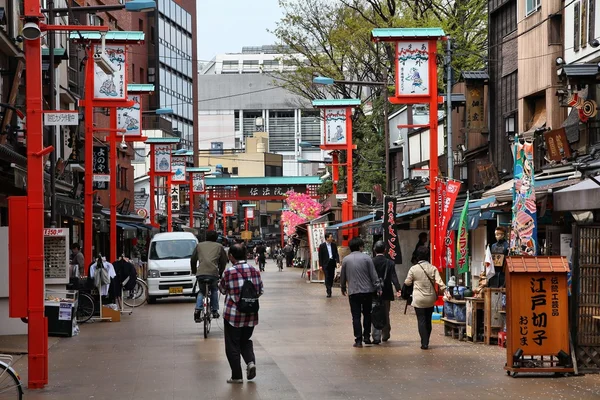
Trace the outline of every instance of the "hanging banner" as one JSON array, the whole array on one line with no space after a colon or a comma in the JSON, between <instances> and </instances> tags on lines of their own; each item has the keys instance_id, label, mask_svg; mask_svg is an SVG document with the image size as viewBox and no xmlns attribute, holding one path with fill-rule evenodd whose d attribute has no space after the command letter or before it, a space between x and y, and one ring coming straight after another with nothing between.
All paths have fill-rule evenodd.
<instances>
[{"instance_id":1,"label":"hanging banner","mask_svg":"<svg viewBox=\"0 0 600 400\"><path fill-rule=\"evenodd\" d=\"M254 207L246 207L245 210L245 218L250 220L251 218L253 221L254 217Z\"/></svg>"},{"instance_id":2,"label":"hanging banner","mask_svg":"<svg viewBox=\"0 0 600 400\"><path fill-rule=\"evenodd\" d=\"M126 130L124 133L118 133L118 135L135 136L142 136L141 123L141 95L129 95L128 100L136 103L131 107L127 108L117 107L117 128Z\"/></svg>"},{"instance_id":3,"label":"hanging banner","mask_svg":"<svg viewBox=\"0 0 600 400\"><path fill-rule=\"evenodd\" d=\"M517 136L513 145L514 167L514 181L510 251L512 255L528 255L533 256L537 255L537 222L534 170L534 146L533 141L526 140L522 144Z\"/></svg>"},{"instance_id":4,"label":"hanging banner","mask_svg":"<svg viewBox=\"0 0 600 400\"><path fill-rule=\"evenodd\" d=\"M383 235L383 240L386 246L385 255L397 264L402 264L402 258L400 246L395 226L395 220L397 204L397 200L396 197L388 196L384 196Z\"/></svg>"},{"instance_id":5,"label":"hanging banner","mask_svg":"<svg viewBox=\"0 0 600 400\"><path fill-rule=\"evenodd\" d=\"M345 145L347 138L347 108L324 108L325 118L325 145Z\"/></svg>"},{"instance_id":6,"label":"hanging banner","mask_svg":"<svg viewBox=\"0 0 600 400\"><path fill-rule=\"evenodd\" d=\"M171 185L171 194L170 192L171 200L171 211L180 211L180 189L179 185Z\"/></svg>"},{"instance_id":7,"label":"hanging banner","mask_svg":"<svg viewBox=\"0 0 600 400\"><path fill-rule=\"evenodd\" d=\"M171 171L173 174L172 178L172 182L186 182L186 158L182 157L172 156L171 161Z\"/></svg>"},{"instance_id":8,"label":"hanging banner","mask_svg":"<svg viewBox=\"0 0 600 400\"><path fill-rule=\"evenodd\" d=\"M110 179L109 158L109 148L104 146L94 146L93 151L93 190L108 190L109 186Z\"/></svg>"},{"instance_id":9,"label":"hanging banner","mask_svg":"<svg viewBox=\"0 0 600 400\"><path fill-rule=\"evenodd\" d=\"M571 157L570 146L566 134L565 128L559 128L554 130L544 133L544 137L546 145L547 153L547 157L551 160L559 162L563 160Z\"/></svg>"},{"instance_id":10,"label":"hanging banner","mask_svg":"<svg viewBox=\"0 0 600 400\"><path fill-rule=\"evenodd\" d=\"M154 164L155 173L171 173L171 145L154 145L154 149L155 165Z\"/></svg>"},{"instance_id":11,"label":"hanging banner","mask_svg":"<svg viewBox=\"0 0 600 400\"><path fill-rule=\"evenodd\" d=\"M234 215L233 210L233 202L229 201L227 201L224 203L223 214L226 216L230 216Z\"/></svg>"},{"instance_id":12,"label":"hanging banner","mask_svg":"<svg viewBox=\"0 0 600 400\"><path fill-rule=\"evenodd\" d=\"M480 132L485 128L484 119L485 114L484 109L484 85L482 81L471 81L467 84L466 91L466 110L467 128L468 132Z\"/></svg>"},{"instance_id":13,"label":"hanging banner","mask_svg":"<svg viewBox=\"0 0 600 400\"><path fill-rule=\"evenodd\" d=\"M440 266L446 263L444 260L447 256L446 246L452 231L447 229L454 212L454 207L458 194L460 190L461 182L453 180L448 180L442 189L442 203L439 210L440 210L441 215L438 226L438 232L440 233L438 236L439 249L441 249L439 256L439 264Z\"/></svg>"},{"instance_id":14,"label":"hanging banner","mask_svg":"<svg viewBox=\"0 0 600 400\"><path fill-rule=\"evenodd\" d=\"M127 84L126 53L126 46L113 46L106 45L104 54L108 60L114 64L116 71L111 75L106 74L98 65L95 65L94 98L101 100L125 100L127 97L126 88ZM95 46L96 53L101 52L101 46Z\"/></svg>"},{"instance_id":15,"label":"hanging banner","mask_svg":"<svg viewBox=\"0 0 600 400\"><path fill-rule=\"evenodd\" d=\"M397 42L396 49L396 58L397 62L396 75L396 97L416 95L423 96L429 95L429 43L426 41L418 42Z\"/></svg>"},{"instance_id":16,"label":"hanging banner","mask_svg":"<svg viewBox=\"0 0 600 400\"><path fill-rule=\"evenodd\" d=\"M469 196L467 193L467 198L462 210L459 224L457 244L456 259L456 263L458 270L459 275L460 274L469 272L468 237L468 210Z\"/></svg>"},{"instance_id":17,"label":"hanging banner","mask_svg":"<svg viewBox=\"0 0 600 400\"><path fill-rule=\"evenodd\" d=\"M195 194L203 194L206 192L205 187L205 180L204 173L193 173L192 176L192 192Z\"/></svg>"},{"instance_id":18,"label":"hanging banner","mask_svg":"<svg viewBox=\"0 0 600 400\"><path fill-rule=\"evenodd\" d=\"M443 255L442 250L444 245L445 233L441 228L442 220L442 209L446 194L446 181L438 177L436 180L436 194L437 212L435 217L436 219L436 224L438 228L437 232L440 233L431 241L434 245L434 252L433 265L441 270L442 260Z\"/></svg>"},{"instance_id":19,"label":"hanging banner","mask_svg":"<svg viewBox=\"0 0 600 400\"><path fill-rule=\"evenodd\" d=\"M455 235L455 231L451 230L447 231L443 249L442 268L448 268L453 269L455 265L454 262L456 259L456 248Z\"/></svg>"}]
</instances>

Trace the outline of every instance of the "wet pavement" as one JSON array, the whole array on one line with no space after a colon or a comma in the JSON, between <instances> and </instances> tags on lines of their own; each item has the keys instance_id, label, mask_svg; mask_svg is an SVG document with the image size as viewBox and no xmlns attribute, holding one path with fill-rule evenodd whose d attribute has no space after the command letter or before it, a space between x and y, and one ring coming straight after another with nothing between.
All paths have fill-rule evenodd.
<instances>
[{"instance_id":1,"label":"wet pavement","mask_svg":"<svg viewBox=\"0 0 600 400\"><path fill-rule=\"evenodd\" d=\"M508 377L503 370L505 350L498 347L461 342L443 336L442 325L435 324L429 351L420 350L414 313L410 307L407 315L403 315L404 301L392 302L392 334L389 343L357 349L352 347L353 339L348 301L336 288L332 298L326 298L324 285L304 283L299 269L287 269L279 273L272 261L263 275L266 293L261 299L260 322L253 335L257 364L257 378L242 385L226 384L230 371L224 352L222 320L214 321L208 340L203 338L200 325L192 321L194 302L186 299L160 301L155 305L146 305L135 310L131 316L124 315L121 322L84 324L78 337L60 339L50 350L49 384L44 390L26 391L26 400L135 399L153 400L198 399L307 399L311 400L346 399L515 399L600 399L600 375L575 377ZM14 365L27 383L26 356Z\"/></svg>"}]
</instances>

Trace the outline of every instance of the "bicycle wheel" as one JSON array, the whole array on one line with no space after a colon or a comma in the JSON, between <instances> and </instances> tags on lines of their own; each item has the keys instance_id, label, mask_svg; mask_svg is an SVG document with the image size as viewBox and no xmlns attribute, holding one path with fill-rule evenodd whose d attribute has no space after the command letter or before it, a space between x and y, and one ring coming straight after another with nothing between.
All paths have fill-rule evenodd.
<instances>
[{"instance_id":1,"label":"bicycle wheel","mask_svg":"<svg viewBox=\"0 0 600 400\"><path fill-rule=\"evenodd\" d=\"M210 308L210 298L209 285L205 283L205 289L204 293L206 293L206 295L204 299L204 338L207 338L210 331L211 326L211 322L212 316Z\"/></svg>"},{"instance_id":2,"label":"bicycle wheel","mask_svg":"<svg viewBox=\"0 0 600 400\"><path fill-rule=\"evenodd\" d=\"M23 395L23 391L21 385L20 379L12 369L9 369L7 365L0 361L0 400L12 400L16 399L21 400Z\"/></svg>"},{"instance_id":3,"label":"bicycle wheel","mask_svg":"<svg viewBox=\"0 0 600 400\"><path fill-rule=\"evenodd\" d=\"M90 320L94 314L95 308L93 298L89 294L85 293L80 293L79 296L76 315L77 322L81 324L86 322Z\"/></svg>"},{"instance_id":4,"label":"bicycle wheel","mask_svg":"<svg viewBox=\"0 0 600 400\"><path fill-rule=\"evenodd\" d=\"M138 307L146 303L148 299L148 288L146 282L139 278L137 278L135 287L130 291L125 293L125 296L123 300L126 305L130 307Z\"/></svg>"}]
</instances>

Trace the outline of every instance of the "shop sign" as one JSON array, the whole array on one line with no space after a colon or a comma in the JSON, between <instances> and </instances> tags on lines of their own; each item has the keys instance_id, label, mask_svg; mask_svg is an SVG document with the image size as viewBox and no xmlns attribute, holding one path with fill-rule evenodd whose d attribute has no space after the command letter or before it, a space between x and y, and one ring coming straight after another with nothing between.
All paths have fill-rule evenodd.
<instances>
[{"instance_id":1,"label":"shop sign","mask_svg":"<svg viewBox=\"0 0 600 400\"><path fill-rule=\"evenodd\" d=\"M93 151L93 190L108 190L108 184L110 180L109 159L109 148L104 146L94 146Z\"/></svg>"},{"instance_id":2,"label":"shop sign","mask_svg":"<svg viewBox=\"0 0 600 400\"><path fill-rule=\"evenodd\" d=\"M397 42L396 47L396 58L397 63L396 74L396 97L407 96L429 96L429 44L426 40L416 42Z\"/></svg>"},{"instance_id":3,"label":"shop sign","mask_svg":"<svg viewBox=\"0 0 600 400\"><path fill-rule=\"evenodd\" d=\"M79 111L44 111L44 126L75 126L79 125Z\"/></svg>"},{"instance_id":4,"label":"shop sign","mask_svg":"<svg viewBox=\"0 0 600 400\"><path fill-rule=\"evenodd\" d=\"M261 197L265 196L276 197L285 197L288 191L292 191L298 193L306 193L307 189L306 185L286 186L265 186L243 186L238 188L238 193L240 197Z\"/></svg>"},{"instance_id":5,"label":"shop sign","mask_svg":"<svg viewBox=\"0 0 600 400\"><path fill-rule=\"evenodd\" d=\"M192 192L195 194L203 194L206 192L205 185L205 180L204 173L198 172L192 174Z\"/></svg>"},{"instance_id":6,"label":"shop sign","mask_svg":"<svg viewBox=\"0 0 600 400\"><path fill-rule=\"evenodd\" d=\"M325 132L325 145L345 145L347 141L347 108L324 108Z\"/></svg>"},{"instance_id":7,"label":"shop sign","mask_svg":"<svg viewBox=\"0 0 600 400\"><path fill-rule=\"evenodd\" d=\"M186 182L186 157L173 156L171 159L171 172L173 173L172 178L172 182Z\"/></svg>"},{"instance_id":8,"label":"shop sign","mask_svg":"<svg viewBox=\"0 0 600 400\"><path fill-rule=\"evenodd\" d=\"M163 174L167 172L167 174L171 172L171 145L154 145L153 152L154 150L154 155L155 163L154 167L155 173Z\"/></svg>"},{"instance_id":9,"label":"shop sign","mask_svg":"<svg viewBox=\"0 0 600 400\"><path fill-rule=\"evenodd\" d=\"M234 215L233 210L233 202L229 201L225 201L227 202L224 202L224 210L223 214L226 216L230 216Z\"/></svg>"},{"instance_id":10,"label":"shop sign","mask_svg":"<svg viewBox=\"0 0 600 400\"><path fill-rule=\"evenodd\" d=\"M148 217L148 210L144 208L139 208L141 209L136 210L136 214L144 219Z\"/></svg>"},{"instance_id":11,"label":"shop sign","mask_svg":"<svg viewBox=\"0 0 600 400\"><path fill-rule=\"evenodd\" d=\"M547 151L547 155L549 159L559 162L571 156L570 147L566 136L566 132L564 128L559 128L545 133L544 136Z\"/></svg>"},{"instance_id":12,"label":"shop sign","mask_svg":"<svg viewBox=\"0 0 600 400\"><path fill-rule=\"evenodd\" d=\"M134 106L125 108L121 107L117 108L117 129L122 129L125 131L118 134L129 136L141 136L142 133L141 128L141 95L128 95L128 100L134 102Z\"/></svg>"},{"instance_id":13,"label":"shop sign","mask_svg":"<svg viewBox=\"0 0 600 400\"><path fill-rule=\"evenodd\" d=\"M171 198L171 211L180 211L180 202L179 185L171 185L171 194L170 192Z\"/></svg>"},{"instance_id":14,"label":"shop sign","mask_svg":"<svg viewBox=\"0 0 600 400\"><path fill-rule=\"evenodd\" d=\"M383 240L386 246L385 255L396 264L402 264L402 259L399 241L395 227L395 221L397 202L396 197L386 196L384 198L383 233Z\"/></svg>"},{"instance_id":15,"label":"shop sign","mask_svg":"<svg viewBox=\"0 0 600 400\"><path fill-rule=\"evenodd\" d=\"M485 128L484 119L485 112L484 107L484 87L483 82L468 82L466 89L466 110L467 128L469 132L480 132Z\"/></svg>"},{"instance_id":16,"label":"shop sign","mask_svg":"<svg viewBox=\"0 0 600 400\"><path fill-rule=\"evenodd\" d=\"M246 207L245 210L245 218L248 219L254 219L254 207Z\"/></svg>"},{"instance_id":17,"label":"shop sign","mask_svg":"<svg viewBox=\"0 0 600 400\"><path fill-rule=\"evenodd\" d=\"M44 230L44 275L46 284L64 284L69 282L69 229L63 228L50 228Z\"/></svg>"},{"instance_id":18,"label":"shop sign","mask_svg":"<svg viewBox=\"0 0 600 400\"><path fill-rule=\"evenodd\" d=\"M98 65L95 65L94 90L94 98L102 100L127 100L127 95L126 88L127 84L126 79L127 72L126 63L126 50L125 46L113 46L106 45L104 52L109 61L114 64L116 71L111 75L106 74ZM100 46L96 46L95 50L98 54L101 50Z\"/></svg>"},{"instance_id":19,"label":"shop sign","mask_svg":"<svg viewBox=\"0 0 600 400\"><path fill-rule=\"evenodd\" d=\"M447 230L448 225L452 217L454 210L454 206L460 189L461 181L449 180L445 182L441 182L441 187L438 187L438 196L440 200L438 204L439 223L438 224L440 233L437 238L438 260L437 265L441 266L450 264L451 265L454 263L446 261L449 256L448 245L453 243L454 239L449 237L454 234L452 230Z\"/></svg>"}]
</instances>

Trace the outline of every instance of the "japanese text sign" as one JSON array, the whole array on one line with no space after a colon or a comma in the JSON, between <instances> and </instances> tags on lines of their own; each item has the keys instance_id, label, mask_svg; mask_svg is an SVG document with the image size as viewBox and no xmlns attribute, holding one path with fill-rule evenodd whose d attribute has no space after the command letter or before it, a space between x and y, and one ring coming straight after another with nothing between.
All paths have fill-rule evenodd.
<instances>
[{"instance_id":1,"label":"japanese text sign","mask_svg":"<svg viewBox=\"0 0 600 400\"><path fill-rule=\"evenodd\" d=\"M454 207L460 188L461 182L453 180L443 181L438 180L438 186L437 190L438 200L438 225L440 234L438 236L436 244L437 257L435 265L440 268L445 264L444 259L448 254L446 247L449 242L453 242L454 240L450 240L450 235L452 231L447 230L448 225L452 217L454 211Z\"/></svg>"},{"instance_id":2,"label":"japanese text sign","mask_svg":"<svg viewBox=\"0 0 600 400\"><path fill-rule=\"evenodd\" d=\"M186 182L186 158L178 156L173 156L171 160L171 170L173 174L172 179L173 182Z\"/></svg>"},{"instance_id":3,"label":"japanese text sign","mask_svg":"<svg viewBox=\"0 0 600 400\"><path fill-rule=\"evenodd\" d=\"M568 324L568 308L567 277L566 273L512 273L511 279L510 302L510 311L512 315L512 324L509 330L510 334L509 340L513 340L515 348L521 348L524 355L556 355L562 350L569 353Z\"/></svg>"},{"instance_id":4,"label":"japanese text sign","mask_svg":"<svg viewBox=\"0 0 600 400\"><path fill-rule=\"evenodd\" d=\"M246 207L245 210L245 218L248 219L254 219L254 208L252 207Z\"/></svg>"},{"instance_id":5,"label":"japanese text sign","mask_svg":"<svg viewBox=\"0 0 600 400\"><path fill-rule=\"evenodd\" d=\"M224 202L223 213L226 216L230 216L234 215L233 210L233 202L229 201Z\"/></svg>"},{"instance_id":6,"label":"japanese text sign","mask_svg":"<svg viewBox=\"0 0 600 400\"><path fill-rule=\"evenodd\" d=\"M153 151L154 151L155 164L154 167L155 173L171 173L171 145L154 145Z\"/></svg>"},{"instance_id":7,"label":"japanese text sign","mask_svg":"<svg viewBox=\"0 0 600 400\"><path fill-rule=\"evenodd\" d=\"M280 197L283 199L288 191L293 191L297 193L306 193L307 189L305 185L299 186L298 185L292 186L291 185L285 186L260 186L242 186L238 188L239 196L246 197Z\"/></svg>"},{"instance_id":8,"label":"japanese text sign","mask_svg":"<svg viewBox=\"0 0 600 400\"><path fill-rule=\"evenodd\" d=\"M347 142L347 108L324 108L325 132L325 145L345 145Z\"/></svg>"},{"instance_id":9,"label":"japanese text sign","mask_svg":"<svg viewBox=\"0 0 600 400\"><path fill-rule=\"evenodd\" d=\"M129 95L127 100L135 102L132 107L124 108L121 107L117 108L117 128L126 130L123 134L127 136L141 136L142 132L141 127L141 95Z\"/></svg>"},{"instance_id":10,"label":"japanese text sign","mask_svg":"<svg viewBox=\"0 0 600 400\"><path fill-rule=\"evenodd\" d=\"M192 174L192 182L193 180L192 188L192 192L195 194L201 194L205 193L206 189L205 188L205 180L204 173L199 173L197 172Z\"/></svg>"},{"instance_id":11,"label":"japanese text sign","mask_svg":"<svg viewBox=\"0 0 600 400\"><path fill-rule=\"evenodd\" d=\"M485 128L484 119L485 114L484 105L484 87L483 82L467 82L466 105L466 110L467 128L469 132L480 132Z\"/></svg>"},{"instance_id":12,"label":"japanese text sign","mask_svg":"<svg viewBox=\"0 0 600 400\"><path fill-rule=\"evenodd\" d=\"M54 112L44 112L44 126L75 126L79 125L79 115L78 111L58 111Z\"/></svg>"},{"instance_id":13,"label":"japanese text sign","mask_svg":"<svg viewBox=\"0 0 600 400\"><path fill-rule=\"evenodd\" d=\"M402 264L402 259L400 245L395 226L395 219L396 213L397 201L396 197L386 196L384 198L383 223L383 240L386 246L385 255L397 264Z\"/></svg>"},{"instance_id":14,"label":"japanese text sign","mask_svg":"<svg viewBox=\"0 0 600 400\"><path fill-rule=\"evenodd\" d=\"M424 96L429 95L429 44L426 40L416 42L397 42L396 47L396 59L397 65L396 72L397 76L396 83L396 96L412 96L419 95Z\"/></svg>"},{"instance_id":15,"label":"japanese text sign","mask_svg":"<svg viewBox=\"0 0 600 400\"><path fill-rule=\"evenodd\" d=\"M126 86L127 86L126 50L125 46L113 46L106 45L104 54L116 68L116 72L111 75L106 74L98 65L95 65L94 88L94 98L104 100L108 99L115 100L126 100L127 96ZM100 46L96 46L96 52L101 52Z\"/></svg>"},{"instance_id":16,"label":"japanese text sign","mask_svg":"<svg viewBox=\"0 0 600 400\"><path fill-rule=\"evenodd\" d=\"M109 148L104 146L94 146L93 151L93 186L94 190L108 190L108 185L110 177L109 162Z\"/></svg>"}]
</instances>

